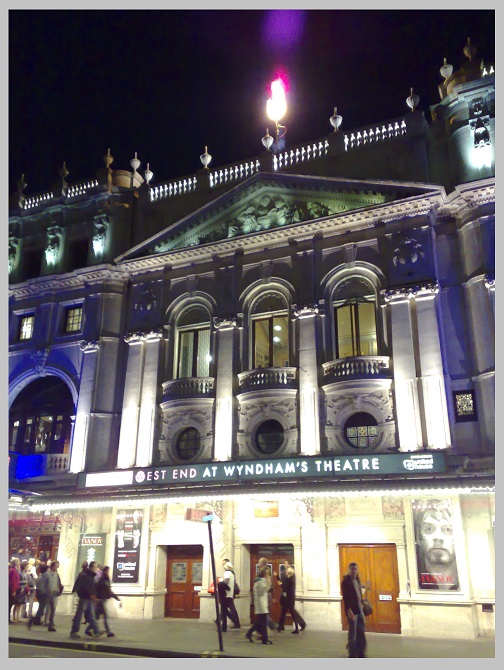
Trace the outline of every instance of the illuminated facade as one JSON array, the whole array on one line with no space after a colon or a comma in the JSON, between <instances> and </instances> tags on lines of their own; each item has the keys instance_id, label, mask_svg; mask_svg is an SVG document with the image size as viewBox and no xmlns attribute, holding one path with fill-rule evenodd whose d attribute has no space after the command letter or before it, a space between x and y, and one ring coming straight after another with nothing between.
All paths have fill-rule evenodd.
<instances>
[{"instance_id":1,"label":"illuminated facade","mask_svg":"<svg viewBox=\"0 0 504 670\"><path fill-rule=\"evenodd\" d=\"M317 141L220 168L204 168L192 176L152 186L135 155L131 172L112 169L110 150L96 180L69 187L65 165L57 190L27 198L23 180L12 204L9 235L10 309L9 445L12 503L10 552L15 556L28 535L50 536L44 520L50 518L53 541L48 553L57 554L65 587L61 609L72 610L71 586L83 555L111 565L126 617L196 616L211 621L216 613L206 589L211 580L207 529L200 517L211 512L218 571L223 557L231 558L242 590L237 607L243 622L251 611L249 591L258 558L265 555L276 568L287 558L296 566L299 609L312 628L332 630L343 627L340 582L350 559L360 562L374 610L367 629L406 635L472 637L494 633L494 302L495 278L494 75L471 56L458 72L446 71L429 125L412 92L405 116L351 132L341 130L341 117L333 116L334 132Z\"/></svg>"}]
</instances>

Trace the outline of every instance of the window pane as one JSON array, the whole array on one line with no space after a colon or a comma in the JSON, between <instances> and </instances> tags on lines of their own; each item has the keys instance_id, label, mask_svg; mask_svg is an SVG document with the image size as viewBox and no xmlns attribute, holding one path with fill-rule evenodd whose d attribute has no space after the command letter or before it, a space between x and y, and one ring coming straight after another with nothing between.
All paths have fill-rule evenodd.
<instances>
[{"instance_id":1,"label":"window pane","mask_svg":"<svg viewBox=\"0 0 504 670\"><path fill-rule=\"evenodd\" d=\"M192 364L193 358L194 336L194 331L188 331L186 332L181 332L179 338L179 369L178 376L179 378L192 377Z\"/></svg>"},{"instance_id":2,"label":"window pane","mask_svg":"<svg viewBox=\"0 0 504 670\"><path fill-rule=\"evenodd\" d=\"M353 306L349 305L337 308L337 335L338 339L337 344L337 358L343 358L350 357L355 355L354 350L354 342L355 326L353 318Z\"/></svg>"},{"instance_id":3,"label":"window pane","mask_svg":"<svg viewBox=\"0 0 504 670\"><path fill-rule=\"evenodd\" d=\"M358 307L359 327L359 355L366 356L373 356L377 355L377 347L376 324L375 307L374 303L360 303L356 306Z\"/></svg>"},{"instance_id":4,"label":"window pane","mask_svg":"<svg viewBox=\"0 0 504 670\"><path fill-rule=\"evenodd\" d=\"M21 318L20 331L19 340L28 340L32 338L33 334L34 320L34 315L26 316Z\"/></svg>"},{"instance_id":5,"label":"window pane","mask_svg":"<svg viewBox=\"0 0 504 670\"><path fill-rule=\"evenodd\" d=\"M253 368L259 368L270 367L269 354L269 329L270 319L254 320L255 346Z\"/></svg>"},{"instance_id":6,"label":"window pane","mask_svg":"<svg viewBox=\"0 0 504 670\"><path fill-rule=\"evenodd\" d=\"M82 307L75 307L67 309L66 329L65 327L66 332L76 332L80 331L82 322Z\"/></svg>"},{"instance_id":7,"label":"window pane","mask_svg":"<svg viewBox=\"0 0 504 670\"><path fill-rule=\"evenodd\" d=\"M289 367L289 349L288 326L288 316L273 317L273 367Z\"/></svg>"},{"instance_id":8,"label":"window pane","mask_svg":"<svg viewBox=\"0 0 504 670\"><path fill-rule=\"evenodd\" d=\"M52 432L52 416L41 416L38 420L35 441L35 452L47 452Z\"/></svg>"},{"instance_id":9,"label":"window pane","mask_svg":"<svg viewBox=\"0 0 504 670\"><path fill-rule=\"evenodd\" d=\"M198 331L198 344L196 377L209 377L210 361L210 329L203 329Z\"/></svg>"}]
</instances>

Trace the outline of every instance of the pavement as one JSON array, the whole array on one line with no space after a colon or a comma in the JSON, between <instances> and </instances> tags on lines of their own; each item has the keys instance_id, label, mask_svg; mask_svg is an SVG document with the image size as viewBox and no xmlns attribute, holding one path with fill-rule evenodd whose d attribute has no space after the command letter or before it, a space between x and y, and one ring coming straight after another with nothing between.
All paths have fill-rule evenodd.
<instances>
[{"instance_id":1,"label":"pavement","mask_svg":"<svg viewBox=\"0 0 504 670\"><path fill-rule=\"evenodd\" d=\"M300 635L292 635L288 627L281 633L270 631L271 645L263 645L258 640L252 644L244 637L249 625L222 633L224 651L220 651L216 625L195 619L179 619L171 618L151 620L141 619L109 618L109 624L116 637L87 638L84 634L84 624L80 625L81 640L70 639L71 615L55 615L56 632L49 632L45 626L35 626L29 631L25 623L9 624L9 642L79 650L157 658L179 657L184 658L218 657L223 658L346 658L346 633L342 631L331 632L311 630L309 624ZM389 634L367 633L367 657L372 658L495 658L495 637L482 637L471 640L423 638Z\"/></svg>"}]
</instances>

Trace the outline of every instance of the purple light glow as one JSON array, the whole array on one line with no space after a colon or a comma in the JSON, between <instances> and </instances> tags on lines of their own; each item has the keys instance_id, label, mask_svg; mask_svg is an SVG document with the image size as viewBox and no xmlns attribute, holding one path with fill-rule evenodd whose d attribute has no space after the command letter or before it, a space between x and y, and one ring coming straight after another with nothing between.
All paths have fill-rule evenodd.
<instances>
[{"instance_id":1,"label":"purple light glow","mask_svg":"<svg viewBox=\"0 0 504 670\"><path fill-rule=\"evenodd\" d=\"M272 10L267 12L264 28L263 36L267 45L272 48L288 49L296 46L301 38L304 26L304 10Z\"/></svg>"}]
</instances>

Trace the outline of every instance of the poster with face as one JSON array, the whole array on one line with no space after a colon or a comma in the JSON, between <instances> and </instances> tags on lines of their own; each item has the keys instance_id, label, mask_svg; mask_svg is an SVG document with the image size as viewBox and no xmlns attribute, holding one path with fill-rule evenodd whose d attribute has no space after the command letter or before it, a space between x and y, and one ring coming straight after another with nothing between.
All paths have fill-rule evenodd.
<instances>
[{"instance_id":1,"label":"poster with face","mask_svg":"<svg viewBox=\"0 0 504 670\"><path fill-rule=\"evenodd\" d=\"M132 583L138 583L140 549L142 529L143 511L138 509L132 510L131 509L125 510L118 510L116 517L116 523L113 576L113 582Z\"/></svg>"},{"instance_id":2,"label":"poster with face","mask_svg":"<svg viewBox=\"0 0 504 670\"><path fill-rule=\"evenodd\" d=\"M459 591L459 587L452 518L452 503L450 498L444 499L413 500L412 505L414 520L415 538L417 558L418 583L420 590L442 590Z\"/></svg>"}]
</instances>

